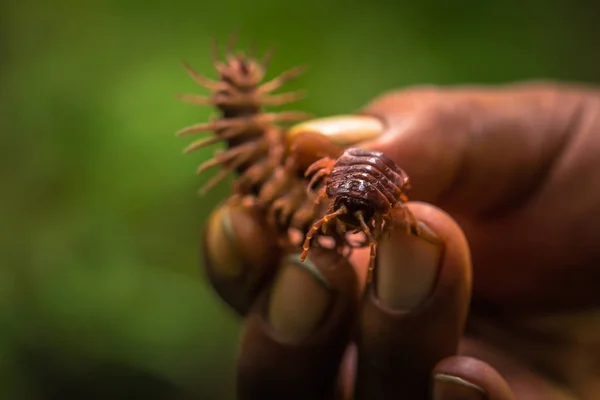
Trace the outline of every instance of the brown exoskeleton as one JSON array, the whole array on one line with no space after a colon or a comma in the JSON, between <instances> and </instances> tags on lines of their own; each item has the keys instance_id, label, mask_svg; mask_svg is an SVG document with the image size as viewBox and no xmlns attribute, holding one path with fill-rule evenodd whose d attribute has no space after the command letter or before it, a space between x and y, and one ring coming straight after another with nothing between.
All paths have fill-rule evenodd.
<instances>
[{"instance_id":1,"label":"brown exoskeleton","mask_svg":"<svg viewBox=\"0 0 600 400\"><path fill-rule=\"evenodd\" d=\"M409 176L390 159L380 152L356 148L352 148L345 151L339 159L324 158L312 164L306 171L306 176L310 177L309 190L322 180L323 184L318 196L317 203L323 198L330 198L333 202L327 214L315 222L306 235L301 260L306 258L313 236L331 221L335 221L337 231L342 233L352 229L355 233L362 232L367 236L367 242L370 247L370 256L368 281L370 281L375 262L377 242L383 232L385 223L391 221L390 212L397 206L403 209L408 228L417 231L416 220L405 204L408 200L404 191L410 187Z\"/></svg>"}]
</instances>

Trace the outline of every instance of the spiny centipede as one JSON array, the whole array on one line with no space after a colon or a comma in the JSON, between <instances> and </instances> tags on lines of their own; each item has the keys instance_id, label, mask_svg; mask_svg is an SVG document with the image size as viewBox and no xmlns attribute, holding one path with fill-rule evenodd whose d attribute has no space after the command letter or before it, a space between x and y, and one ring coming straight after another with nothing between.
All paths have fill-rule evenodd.
<instances>
[{"instance_id":1,"label":"spiny centipede","mask_svg":"<svg viewBox=\"0 0 600 400\"><path fill-rule=\"evenodd\" d=\"M263 82L273 51L269 51L260 62L252 54L246 55L241 52L234 54L235 35L232 35L226 49L226 61L221 61L216 40L212 46L212 62L219 75L219 80L213 81L196 71L185 62L184 68L196 83L212 92L209 98L195 95L180 95L180 99L193 105L212 106L220 112L219 117L211 121L190 126L179 131L177 135L181 136L212 131L213 135L196 141L187 146L183 153L188 153L224 141L229 148L200 165L196 172L200 174L211 168L220 166L221 170L199 190L203 195L234 171L239 174L233 183L234 197L256 204L267 211L270 220L283 232L293 227L304 232L315 217L314 200L306 190L306 182L302 174L290 157L286 157L286 129L277 124L306 120L311 115L298 111L288 111L276 113L265 112L265 106L277 106L292 102L302 97L300 91L274 95L271 93L298 76L304 71L305 67L295 67L267 82Z\"/></svg>"},{"instance_id":2,"label":"spiny centipede","mask_svg":"<svg viewBox=\"0 0 600 400\"><path fill-rule=\"evenodd\" d=\"M396 176L406 176L394 163L388 165L389 171L377 175L365 167L364 157L370 157L356 151L343 153L343 145L321 135L308 132L293 136L280 124L305 120L311 115L297 111L270 113L264 110L265 106L278 106L300 99L302 93L294 92L274 95L273 92L302 73L305 67L295 67L267 82L263 82L273 52L269 50L261 62L257 60L252 52L247 56L241 52L234 54L235 35L232 36L226 49L226 61L221 61L217 44L213 40L212 53L213 64L219 75L219 81L211 80L184 63L184 67L196 83L212 92L210 96L182 95L180 99L195 105L212 106L220 112L220 116L213 120L188 127L178 132L179 136L213 131L213 135L193 142L183 151L187 153L221 142L227 143L227 150L200 165L197 170L199 174L213 167L221 166L221 170L200 189L204 194L233 172L239 173L233 184L233 196L229 199L244 200L261 207L270 222L277 227L283 238L282 245L296 247L304 243L304 257L313 236L322 227L322 236L332 237L336 249L370 246L374 254L374 238L364 223L382 224L388 210L405 201L405 196L401 193L408 183L397 181ZM389 202L387 209L371 192L356 190L343 194L340 178L345 172L335 173L336 160L340 156L337 167L344 167L344 163L361 161L357 167L369 176L355 177L354 182L364 183L371 179L383 179L379 186L394 192L386 197ZM346 238L346 227L364 232L368 240L355 244ZM290 242L288 232L294 228L306 236L306 240L295 243ZM384 155L373 153L369 155L374 162L389 164ZM326 221L337 217L336 229L328 231ZM361 211L364 221L357 220L354 211ZM349 207L359 207L351 213Z\"/></svg>"},{"instance_id":3,"label":"spiny centipede","mask_svg":"<svg viewBox=\"0 0 600 400\"><path fill-rule=\"evenodd\" d=\"M247 57L242 53L234 54L235 35L232 36L226 50L226 62L221 61L217 41L212 42L212 62L219 75L219 81L210 80L196 71L185 62L184 67L196 83L212 92L210 98L194 95L184 95L178 96L184 101L195 105L212 106L220 112L220 116L211 121L190 126L179 131L179 136L212 131L214 135L191 143L183 152L188 153L221 142L227 142L228 150L207 161L198 167L199 174L213 167L222 166L221 171L201 189L201 193L206 193L235 170L242 174L235 183L235 192L240 195L257 194L259 186L269 179L275 167L283 162L283 131L276 123L292 122L309 118L308 114L301 112L266 113L263 106L283 105L301 98L301 93L295 92L274 95L270 93L303 73L304 67L296 67L267 82L263 82L268 65L273 53L269 50L261 62L251 55Z\"/></svg>"}]
</instances>

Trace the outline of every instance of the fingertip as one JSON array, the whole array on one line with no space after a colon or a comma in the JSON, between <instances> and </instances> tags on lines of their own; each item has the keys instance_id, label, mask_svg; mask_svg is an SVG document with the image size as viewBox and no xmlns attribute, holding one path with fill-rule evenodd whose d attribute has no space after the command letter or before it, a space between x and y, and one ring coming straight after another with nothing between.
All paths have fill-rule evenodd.
<instances>
[{"instance_id":1,"label":"fingertip","mask_svg":"<svg viewBox=\"0 0 600 400\"><path fill-rule=\"evenodd\" d=\"M437 362L456 353L465 324L470 297L470 259L468 245L460 227L448 214L430 204L410 202L408 206L418 221L420 228L419 237L408 233L400 209L395 219L398 223L392 230L390 236L380 242L374 280L366 293L360 314L358 347L359 357L356 392L358 398L383 399L403 390L408 397L425 396L429 389L430 373Z\"/></svg>"},{"instance_id":2,"label":"fingertip","mask_svg":"<svg viewBox=\"0 0 600 400\"><path fill-rule=\"evenodd\" d=\"M418 308L423 303L439 297L458 300L457 307L465 310L470 299L471 281L471 264L469 247L465 235L456 221L444 211L430 204L418 202L411 202L407 206L418 222L419 231L418 235L410 235L406 233L405 215L399 210L393 214L395 224L389 236L381 241L379 252L375 291L378 298L384 305L399 310L412 310Z\"/></svg>"},{"instance_id":3,"label":"fingertip","mask_svg":"<svg viewBox=\"0 0 600 400\"><path fill-rule=\"evenodd\" d=\"M334 251L322 249L312 249L306 262L300 262L298 254L284 257L273 282L260 296L245 322L238 362L238 394L240 398L262 398L267 397L295 399L300 398L326 398L335 388L339 365L349 340L354 316L358 306L358 284L353 270L347 261Z\"/></svg>"},{"instance_id":4,"label":"fingertip","mask_svg":"<svg viewBox=\"0 0 600 400\"><path fill-rule=\"evenodd\" d=\"M203 238L203 266L210 282L214 289L225 302L241 315L245 315L261 289L275 270L281 254L276 242L276 234L266 223L261 213L257 210L251 207L229 201L222 204L213 211L207 221Z\"/></svg>"},{"instance_id":5,"label":"fingertip","mask_svg":"<svg viewBox=\"0 0 600 400\"><path fill-rule=\"evenodd\" d=\"M453 356L440 361L435 367L432 375L433 385L433 400L452 400L458 398L469 400L514 400L515 396L507 382L495 369L485 362L470 357L460 356Z\"/></svg>"},{"instance_id":6,"label":"fingertip","mask_svg":"<svg viewBox=\"0 0 600 400\"><path fill-rule=\"evenodd\" d=\"M467 238L463 230L456 220L446 212L440 208L430 204L421 202L410 202L410 208L416 218L429 228L437 237L443 245L444 251L438 284L443 285L435 290L444 290L457 287L457 283L461 287L464 294L467 295L466 302L470 301L470 294L472 283L472 276L471 253Z\"/></svg>"}]
</instances>

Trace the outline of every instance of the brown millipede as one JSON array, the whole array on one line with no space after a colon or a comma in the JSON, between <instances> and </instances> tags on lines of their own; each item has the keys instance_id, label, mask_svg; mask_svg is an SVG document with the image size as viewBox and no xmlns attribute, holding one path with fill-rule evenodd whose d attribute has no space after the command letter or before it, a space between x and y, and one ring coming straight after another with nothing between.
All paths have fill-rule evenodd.
<instances>
[{"instance_id":1,"label":"brown millipede","mask_svg":"<svg viewBox=\"0 0 600 400\"><path fill-rule=\"evenodd\" d=\"M409 177L398 165L381 152L357 148L349 148L337 160L327 157L313 163L306 171L306 176L310 178L309 191L318 183L322 184L318 194L317 204L322 197L332 200L329 210L323 217L316 221L306 235L301 256L302 261L306 258L313 236L321 229L326 228L330 221L336 221L336 231L341 234L347 231L362 232L366 235L370 251L369 273L368 280L370 281L375 262L377 243L384 229L386 222L391 222L390 213L395 207L402 207L409 229L417 229L416 220L405 204L408 200L404 192L410 188Z\"/></svg>"}]
</instances>

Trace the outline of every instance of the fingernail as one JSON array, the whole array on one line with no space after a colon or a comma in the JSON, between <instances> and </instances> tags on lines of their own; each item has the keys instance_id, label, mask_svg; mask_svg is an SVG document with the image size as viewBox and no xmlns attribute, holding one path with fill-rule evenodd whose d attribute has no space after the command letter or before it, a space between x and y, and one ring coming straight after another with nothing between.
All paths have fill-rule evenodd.
<instances>
[{"instance_id":1,"label":"fingernail","mask_svg":"<svg viewBox=\"0 0 600 400\"><path fill-rule=\"evenodd\" d=\"M239 277L247 272L247 268L251 266L255 269L259 270L270 267L279 260L278 248L276 241L276 232L269 226L256 209L241 204L232 204L226 203L214 211L208 219L206 235L206 249L212 269L220 276L231 279Z\"/></svg>"},{"instance_id":2,"label":"fingernail","mask_svg":"<svg viewBox=\"0 0 600 400\"><path fill-rule=\"evenodd\" d=\"M343 146L350 146L359 142L375 139L381 135L385 128L383 122L379 119L375 117L366 115L338 115L305 121L291 127L286 135L291 138L300 133L315 133L329 137L336 143Z\"/></svg>"},{"instance_id":3,"label":"fingernail","mask_svg":"<svg viewBox=\"0 0 600 400\"><path fill-rule=\"evenodd\" d=\"M408 235L405 230L397 228L392 230L389 237L384 237L378 249L378 261L376 281L375 285L377 296L384 306L397 310L410 310L418 306L428 298L434 287L441 261L443 243L435 233L424 222L419 222L420 236Z\"/></svg>"},{"instance_id":4,"label":"fingernail","mask_svg":"<svg viewBox=\"0 0 600 400\"><path fill-rule=\"evenodd\" d=\"M303 262L299 262L299 256L295 255L287 258L276 276L269 302L267 319L274 330L279 340L283 342L299 342L312 333L322 322L329 307L331 296L327 282L316 266L308 259Z\"/></svg>"},{"instance_id":5,"label":"fingernail","mask_svg":"<svg viewBox=\"0 0 600 400\"><path fill-rule=\"evenodd\" d=\"M206 251L210 267L215 274L222 278L230 279L238 277L242 274L243 268L242 260L236 247L236 240L232 224L231 211L229 206L225 205L216 209L209 217L207 225L206 238Z\"/></svg>"},{"instance_id":6,"label":"fingernail","mask_svg":"<svg viewBox=\"0 0 600 400\"><path fill-rule=\"evenodd\" d=\"M253 208L227 202L215 210L208 219L204 239L204 259L207 276L215 289L227 303L240 313L245 314L251 305L254 297L267 280L267 276L276 270L280 257L280 251L275 240L276 235L266 223L259 212Z\"/></svg>"},{"instance_id":7,"label":"fingernail","mask_svg":"<svg viewBox=\"0 0 600 400\"><path fill-rule=\"evenodd\" d=\"M434 377L433 393L432 400L487 400L488 396L484 390L478 386L463 379L458 377L442 374L436 374Z\"/></svg>"}]
</instances>

